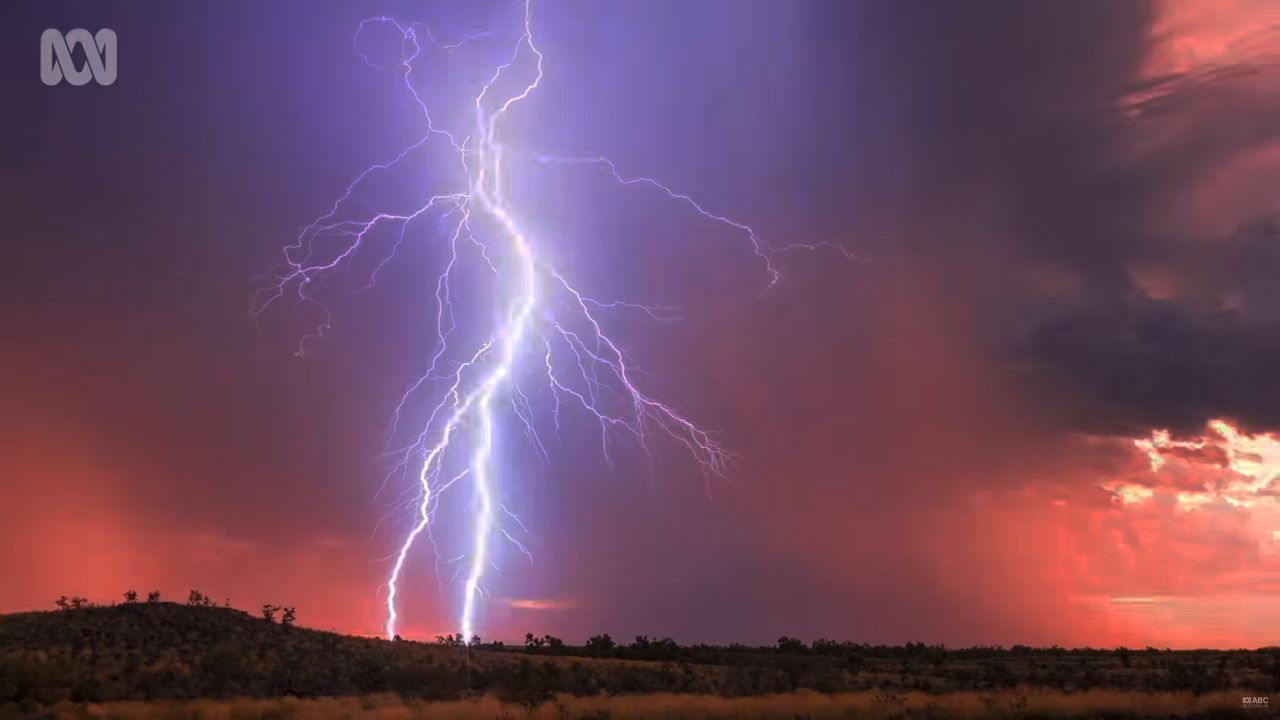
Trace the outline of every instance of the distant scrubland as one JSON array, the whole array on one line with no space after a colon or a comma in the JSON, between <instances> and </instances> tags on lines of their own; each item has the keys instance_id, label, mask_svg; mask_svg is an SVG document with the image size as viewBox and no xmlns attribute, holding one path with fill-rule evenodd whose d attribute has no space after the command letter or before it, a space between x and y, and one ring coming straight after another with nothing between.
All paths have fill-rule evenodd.
<instances>
[{"instance_id":1,"label":"distant scrubland","mask_svg":"<svg viewBox=\"0 0 1280 720\"><path fill-rule=\"evenodd\" d=\"M502 702L491 696L451 701L412 700L389 694L349 698L300 699L296 698L131 702L96 704L62 703L46 711L46 717L58 720L109 718L116 720L608 720L638 720L656 718L668 720L894 720L921 718L932 720L995 718L1025 720L1054 718L1128 720L1147 718L1271 718L1269 712L1243 707L1239 693L1150 693L1094 690L1072 693L1027 689L989 693L903 694L872 692L827 694L810 691L729 698L705 695L664 693L583 697L558 695L536 706Z\"/></svg>"},{"instance_id":2,"label":"distant scrubland","mask_svg":"<svg viewBox=\"0 0 1280 720\"><path fill-rule=\"evenodd\" d=\"M33 717L186 718L553 718L560 720L619 718L828 718L1271 717L1280 701L1280 649L1205 651L977 647L952 649L915 643L887 646L783 638L767 647L682 645L668 638L639 637L625 644L599 634L580 647L532 634L519 646L442 637L430 643L351 637L296 626L294 609L269 605L257 616L215 604L195 591L184 605L127 595L123 605L92 606L75 598L59 600L60 611L0 616L0 719Z\"/></svg>"}]
</instances>

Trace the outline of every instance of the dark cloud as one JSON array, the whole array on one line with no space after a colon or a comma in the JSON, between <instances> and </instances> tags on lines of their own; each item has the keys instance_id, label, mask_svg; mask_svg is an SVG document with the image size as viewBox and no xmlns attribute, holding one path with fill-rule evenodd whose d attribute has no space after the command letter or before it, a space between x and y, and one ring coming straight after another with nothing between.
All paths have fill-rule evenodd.
<instances>
[{"instance_id":1,"label":"dark cloud","mask_svg":"<svg viewBox=\"0 0 1280 720\"><path fill-rule=\"evenodd\" d=\"M1263 431L1280 427L1273 368L1280 352L1280 287L1272 280L1280 269L1280 240L1273 201L1280 160L1275 64L1267 61L1277 44L1275 34L1263 34L1227 65L1204 70L1196 68L1150 80L1141 74L1144 56L1151 50L1150 17L1130 6L1114 15L1068 24L1057 37L1070 44L1073 32L1106 26L1099 41L1107 73L1095 74L1089 65L1062 76L1081 85L1055 88L1067 101L1062 112L1026 116L1018 126L1031 140L992 162L1008 178L987 234L973 232L987 248L965 253L952 286L957 298L978 298L993 354L1012 353L1014 366L1030 361L1029 394L1072 428L1133 435L1153 426L1198 432L1210 417L1230 417ZM1027 55L1033 67L1054 56L1052 49ZM1039 66L1035 76L1052 83L1054 72ZM983 164L975 161L969 168L981 179ZM988 98L982 109L1003 107ZM1038 107L1059 107L1049 100Z\"/></svg>"},{"instance_id":2,"label":"dark cloud","mask_svg":"<svg viewBox=\"0 0 1280 720\"><path fill-rule=\"evenodd\" d=\"M1079 427L1093 431L1138 434L1150 426L1198 433L1211 418L1231 418L1258 432L1280 429L1280 381L1273 370L1280 361L1280 324L1276 320L1276 285L1272 280L1280 269L1280 238L1275 217L1249 219L1238 231L1222 237L1173 239L1165 243L1162 251L1149 243L1139 249L1145 259L1132 261L1134 282L1127 296L1085 311L1067 312L1034 326L1025 349L1035 368L1034 378L1062 391L1053 400L1066 408ZM1147 291L1167 296L1156 300Z\"/></svg>"},{"instance_id":3,"label":"dark cloud","mask_svg":"<svg viewBox=\"0 0 1280 720\"><path fill-rule=\"evenodd\" d=\"M1138 436L1151 427L1187 432L1200 432L1211 418L1233 418L1252 428L1268 430L1280 427L1280 379L1274 371L1280 361L1280 325L1245 325L1234 312L1195 317L1174 303L1143 299L1117 313L1057 320L1038 327L1031 336L1029 354L1044 372L1043 379L1062 382L1064 401L1072 405L1082 426L1096 431Z\"/></svg>"},{"instance_id":4,"label":"dark cloud","mask_svg":"<svg viewBox=\"0 0 1280 720\"><path fill-rule=\"evenodd\" d=\"M1160 8L1147 2L762 3L667 1L534 3L548 71L540 92L509 117L514 151L605 152L628 174L655 175L781 244L828 239L871 257L850 265L827 253L785 255L782 281L770 290L742 238L641 187L616 188L591 169L512 171L521 214L575 279L601 297L681 305L680 323L617 323L644 387L718 432L741 457L730 484L707 486L678 452L663 452L656 473L621 441L610 469L572 416L550 466L511 458L537 564L507 563L493 581L492 634L672 633L682 640L769 640L784 633L890 641L1107 643L1114 633L1082 624L1066 599L1083 588L1096 595L1166 588L1161 546L1168 538L1197 568L1173 589L1186 592L1255 540L1244 510L1217 507L1199 517L1171 513L1171 491L1196 491L1222 452L1169 452L1196 472L1157 480L1133 441L1159 426L1192 433L1220 414L1259 428L1279 427L1280 291L1274 213L1274 77L1240 64L1231 72L1146 72ZM401 389L428 364L432 349L418 330L435 322L421 273L441 260L442 245L411 236L371 291L354 275L333 283L333 332L308 359L294 360L292 340L312 318L283 307L256 330L247 315L253 278L279 259L278 249L361 169L418 138L420 114L394 74L376 74L349 51L358 18L387 12L464 30L509 21L511 5L392 3L360 7L281 2L211 4L189 20L167 5L61 4L53 17L28 4L3 28L29 50L43 27L100 23L118 29L123 67L115 88L46 88L38 83L33 52L0 68L14 101L3 103L7 243L5 324L2 428L25 449L6 454L0 513L14 516L0 546L0 586L25 588L0 595L0 610L27 608L65 591L114 596L125 573L171 588L221 584L240 602L287 601L343 629L376 632L384 555L406 516L394 513L369 537L400 486L378 495L385 426ZM435 587L424 559L413 579L411 621L426 634L450 623L457 589ZM1098 487L1117 479L1161 493L1137 518L1124 515L1123 492ZM115 566L85 552L81 527ZM68 488L74 502L55 499L44 488ZM434 182L430 164L405 172ZM1149 570L1130 567L1128 545Z\"/></svg>"}]
</instances>

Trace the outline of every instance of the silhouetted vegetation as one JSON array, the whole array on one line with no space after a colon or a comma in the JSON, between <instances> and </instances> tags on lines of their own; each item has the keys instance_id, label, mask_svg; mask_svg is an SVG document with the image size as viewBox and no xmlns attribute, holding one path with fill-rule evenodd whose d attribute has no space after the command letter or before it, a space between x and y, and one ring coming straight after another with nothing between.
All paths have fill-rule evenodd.
<instances>
[{"instance_id":1,"label":"silhouetted vegetation","mask_svg":"<svg viewBox=\"0 0 1280 720\"><path fill-rule=\"evenodd\" d=\"M1020 691L987 694L961 693L941 694L869 692L824 694L804 690L793 693L728 698L702 694L653 694L573 696L561 693L505 702L490 694L448 701L401 698L393 693L333 698L210 699L140 703L57 704L45 717L61 720L277 720L601 720L901 720L973 720L992 717L1004 720L1049 720L1053 718L1076 720L1168 720L1175 718L1266 720L1268 713L1242 708L1238 693L1195 696L1179 693Z\"/></svg>"},{"instance_id":2,"label":"silhouetted vegetation","mask_svg":"<svg viewBox=\"0 0 1280 720\"><path fill-rule=\"evenodd\" d=\"M57 599L54 603L60 610L69 610L85 608L92 605L87 599L77 596L69 597L64 595Z\"/></svg>"},{"instance_id":3,"label":"silhouetted vegetation","mask_svg":"<svg viewBox=\"0 0 1280 720\"><path fill-rule=\"evenodd\" d=\"M803 691L825 694L862 693L879 717L902 716L907 697L967 694L990 714L1028 714L1027 689L1070 695L1089 692L1186 693L1191 697L1217 697L1225 691L1264 696L1280 691L1280 649L1209 651L976 647L957 649L919 643L891 646L782 637L772 646L681 645L670 638L637 637L623 644L602 633L575 647L554 636L526 634L524 645L510 646L457 635L441 636L433 643L352 637L297 627L295 608L266 604L262 620L238 610L215 606L206 596L193 590L186 605L162 602L152 592L144 604L126 592L124 604L102 608L77 597L58 598L58 612L0 615L0 705L23 717L33 709L64 701L74 703L164 699L352 696L391 692L408 699L453 700L490 695L525 712L561 698L660 693L716 695L728 698Z\"/></svg>"}]
</instances>

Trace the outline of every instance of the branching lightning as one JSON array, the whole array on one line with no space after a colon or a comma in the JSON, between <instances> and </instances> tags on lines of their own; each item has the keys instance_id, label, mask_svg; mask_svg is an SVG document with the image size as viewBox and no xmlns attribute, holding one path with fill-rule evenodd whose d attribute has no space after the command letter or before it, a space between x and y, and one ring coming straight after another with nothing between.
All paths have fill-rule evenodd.
<instances>
[{"instance_id":1,"label":"branching lightning","mask_svg":"<svg viewBox=\"0 0 1280 720\"><path fill-rule=\"evenodd\" d=\"M296 240L284 248L284 263L269 275L252 306L254 317L285 298L319 307L323 320L300 340L298 354L306 354L329 330L331 317L316 296L328 278L350 266L376 228L391 228L396 238L389 254L377 263L369 282L392 260L415 222L435 216L448 247L448 262L429 282L434 291L435 351L425 372L409 385L394 413L390 438L400 437L410 407L430 408L409 441L391 449L393 468L388 477L414 478L402 499L415 518L394 556L386 584L386 636L396 636L402 579L413 550L424 535L430 538L441 496L458 486L469 488L470 545L458 573L465 576L459 629L465 639L473 637L494 541L505 541L532 562L533 556L521 540L529 531L500 498L504 482L493 460L495 435L505 428L524 434L542 459L550 455L539 430L529 387L550 400L550 419L558 434L562 412L575 407L598 427L601 453L612 464L611 445L629 437L653 463L658 441L673 443L688 453L708 478L723 477L734 457L708 430L643 390L625 354L601 323L606 312L630 311L660 322L671 320L673 308L590 298L539 255L537 242L523 231L506 193L502 119L540 86L544 57L534 41L532 4L525 0L518 39L507 61L495 67L471 102L472 125L464 134L439 126L412 79L423 50L448 53L483 36L473 36L452 44L440 43L428 27L379 16L362 21L356 35L374 23L395 29L402 39L399 70L425 121L425 135L388 161L372 165L356 177L326 213L302 229ZM465 186L426 198L418 207L402 212L380 211L354 200L353 195L372 175L395 168L431 143L443 143L456 158ZM649 177L626 177L608 158L535 156L541 164L598 166L620 185L648 187L709 220L741 233L762 265L770 287L781 277L773 260L782 251L828 247L851 259L855 256L834 243L771 245L746 224L707 209L695 199ZM507 291L495 301L492 325L472 349L456 336L453 293L463 265L477 263ZM422 405L421 398L434 392L439 397Z\"/></svg>"}]
</instances>

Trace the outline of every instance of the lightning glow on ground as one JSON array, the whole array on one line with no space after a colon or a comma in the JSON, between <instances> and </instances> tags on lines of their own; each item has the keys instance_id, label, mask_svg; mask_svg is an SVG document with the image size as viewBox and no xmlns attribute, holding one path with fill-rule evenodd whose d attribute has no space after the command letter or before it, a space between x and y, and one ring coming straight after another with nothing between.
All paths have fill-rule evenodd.
<instances>
[{"instance_id":1,"label":"lightning glow on ground","mask_svg":"<svg viewBox=\"0 0 1280 720\"><path fill-rule=\"evenodd\" d=\"M389 254L378 262L370 281L393 258L411 224L435 216L448 243L448 262L433 277L436 350L426 371L410 384L395 411L390 438L400 437L401 424L413 422L410 440L392 448L393 469L388 478L412 478L398 507L412 507L414 521L396 552L386 584L386 636L396 636L402 579L415 547L424 535L430 539L441 497L456 486L470 489L465 521L470 527L469 551L460 560L459 573L465 575L459 631L468 640L476 635L478 601L486 595L484 579L492 564L492 542L504 540L531 561L532 555L519 539L529 532L502 501L502 489L514 480L500 475L493 458L496 433L513 428L527 437L540 457L548 457L532 398L545 398L547 412L559 433L561 413L574 406L598 426L601 451L611 465L610 445L629 437L653 463L657 441L670 442L687 451L708 478L723 477L733 457L707 429L642 390L635 371L601 321L609 311L632 311L657 320L669 319L671 308L588 298L538 253L538 242L523 230L507 195L501 124L505 115L537 89L543 77L543 54L534 42L532 4L524 2L519 36L508 60L494 68L471 102L472 125L464 131L441 128L412 80L424 50L446 54L489 35L475 35L453 44L441 44L427 26L383 17L365 19L356 35L374 25L395 29L402 41L398 68L425 121L426 134L389 161L370 166L351 183L326 214L309 224L284 251L285 263L272 272L252 307L256 317L281 298L319 306L324 320L299 343L298 354L306 354L330 327L330 316L316 296L327 278L349 266L375 230L389 228L397 237ZM412 210L384 213L352 198L371 176L397 167L430 144L444 144L455 156L466 185L428 198ZM851 259L853 254L830 243L771 245L745 224L712 211L690 197L648 177L627 177L606 157L535 157L540 164L600 166L619 184L654 189L705 218L741 232L762 265L770 286L780 278L773 260L782 251L828 247ZM495 293L492 324L470 348L456 331L453 293L465 266L476 266L491 277ZM421 423L405 419L419 408L428 408Z\"/></svg>"}]
</instances>

